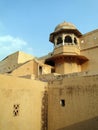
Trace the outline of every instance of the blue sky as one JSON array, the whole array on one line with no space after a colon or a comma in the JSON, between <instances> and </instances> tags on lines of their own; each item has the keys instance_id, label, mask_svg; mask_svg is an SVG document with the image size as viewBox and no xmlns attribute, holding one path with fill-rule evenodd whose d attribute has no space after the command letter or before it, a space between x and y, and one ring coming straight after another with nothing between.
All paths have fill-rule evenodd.
<instances>
[{"instance_id":1,"label":"blue sky","mask_svg":"<svg viewBox=\"0 0 98 130\"><path fill-rule=\"evenodd\" d=\"M55 26L64 21L73 23L80 31L83 34L93 30L98 29L98 0L0 0L0 59L1 59L14 52L20 50L38 57L45 55L53 50L53 46L54 45L49 42L49 34L54 31Z\"/></svg>"}]
</instances>

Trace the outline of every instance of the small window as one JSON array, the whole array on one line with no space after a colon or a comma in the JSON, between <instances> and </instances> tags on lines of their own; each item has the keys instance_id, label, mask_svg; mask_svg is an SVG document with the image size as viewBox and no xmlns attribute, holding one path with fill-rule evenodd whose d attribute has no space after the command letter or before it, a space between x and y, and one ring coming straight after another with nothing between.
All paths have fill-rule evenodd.
<instances>
[{"instance_id":1,"label":"small window","mask_svg":"<svg viewBox=\"0 0 98 130\"><path fill-rule=\"evenodd\" d=\"M18 116L19 114L19 104L14 104L13 107L13 114L14 116Z\"/></svg>"},{"instance_id":2,"label":"small window","mask_svg":"<svg viewBox=\"0 0 98 130\"><path fill-rule=\"evenodd\" d=\"M74 43L77 44L77 40L78 39L74 38Z\"/></svg>"},{"instance_id":3,"label":"small window","mask_svg":"<svg viewBox=\"0 0 98 130\"><path fill-rule=\"evenodd\" d=\"M60 104L63 108L65 105L65 100L63 99L60 100Z\"/></svg>"},{"instance_id":4,"label":"small window","mask_svg":"<svg viewBox=\"0 0 98 130\"><path fill-rule=\"evenodd\" d=\"M72 38L70 36L66 36L64 42L67 43L72 43Z\"/></svg>"},{"instance_id":5,"label":"small window","mask_svg":"<svg viewBox=\"0 0 98 130\"><path fill-rule=\"evenodd\" d=\"M63 43L62 37L58 37L57 41L57 45L61 44L62 43Z\"/></svg>"}]
</instances>

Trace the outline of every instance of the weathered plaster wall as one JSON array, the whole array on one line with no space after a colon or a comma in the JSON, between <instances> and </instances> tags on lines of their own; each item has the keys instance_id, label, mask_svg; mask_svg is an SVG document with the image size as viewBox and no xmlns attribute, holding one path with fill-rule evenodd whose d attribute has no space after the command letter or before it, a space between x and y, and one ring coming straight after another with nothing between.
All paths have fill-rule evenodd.
<instances>
[{"instance_id":1,"label":"weathered plaster wall","mask_svg":"<svg viewBox=\"0 0 98 130\"><path fill-rule=\"evenodd\" d=\"M45 89L46 83L40 82L40 81L24 79L20 78L18 78L10 76L0 75L0 112L0 130L41 130L42 126L42 102L43 96ZM15 110L14 105L17 105L18 103L19 107L19 108L16 109L16 113L18 109L18 114L19 115L15 116Z\"/></svg>"},{"instance_id":2,"label":"weathered plaster wall","mask_svg":"<svg viewBox=\"0 0 98 130\"><path fill-rule=\"evenodd\" d=\"M49 83L49 88L48 95L49 93L48 102L48 130L57 130L63 128L65 128L72 125L77 124L86 120L88 120L98 116L98 76L91 76L86 77L75 77L65 78L57 81L53 81ZM83 125L82 126L79 130L84 130ZM90 126L88 126L88 129L90 129ZM74 129L77 130L79 129ZM93 128L91 129L93 130ZM66 104L63 104L64 103Z\"/></svg>"}]
</instances>

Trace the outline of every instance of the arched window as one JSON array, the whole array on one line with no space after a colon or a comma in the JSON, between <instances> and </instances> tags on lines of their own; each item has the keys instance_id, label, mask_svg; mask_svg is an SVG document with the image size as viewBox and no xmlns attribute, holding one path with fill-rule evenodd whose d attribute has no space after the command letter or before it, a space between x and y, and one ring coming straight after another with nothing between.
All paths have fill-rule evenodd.
<instances>
[{"instance_id":1,"label":"arched window","mask_svg":"<svg viewBox=\"0 0 98 130\"><path fill-rule=\"evenodd\" d=\"M63 42L62 37L58 37L57 40L57 45L61 44Z\"/></svg>"},{"instance_id":2,"label":"arched window","mask_svg":"<svg viewBox=\"0 0 98 130\"><path fill-rule=\"evenodd\" d=\"M77 40L78 39L74 38L74 43L77 44Z\"/></svg>"},{"instance_id":3,"label":"arched window","mask_svg":"<svg viewBox=\"0 0 98 130\"><path fill-rule=\"evenodd\" d=\"M70 36L66 36L64 42L67 43L72 43L72 38Z\"/></svg>"}]
</instances>

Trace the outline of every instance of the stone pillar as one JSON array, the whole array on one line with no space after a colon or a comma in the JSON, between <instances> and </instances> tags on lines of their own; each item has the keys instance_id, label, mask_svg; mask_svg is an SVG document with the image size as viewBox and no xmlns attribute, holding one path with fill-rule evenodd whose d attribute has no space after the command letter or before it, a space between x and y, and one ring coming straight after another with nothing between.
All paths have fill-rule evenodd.
<instances>
[{"instance_id":1,"label":"stone pillar","mask_svg":"<svg viewBox=\"0 0 98 130\"><path fill-rule=\"evenodd\" d=\"M62 34L62 38L63 42L62 44L64 45L65 44L64 41L64 37L65 39L64 34Z\"/></svg>"}]
</instances>

